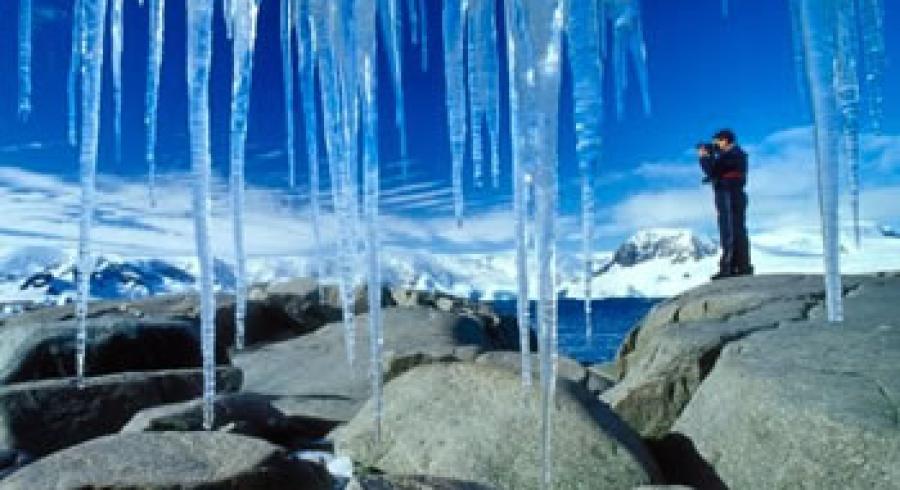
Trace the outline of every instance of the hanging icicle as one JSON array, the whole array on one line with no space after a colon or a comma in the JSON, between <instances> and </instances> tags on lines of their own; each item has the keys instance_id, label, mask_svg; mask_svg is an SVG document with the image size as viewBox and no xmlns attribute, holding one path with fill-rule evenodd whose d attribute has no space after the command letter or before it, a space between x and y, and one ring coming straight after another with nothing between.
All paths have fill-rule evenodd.
<instances>
[{"instance_id":1,"label":"hanging icicle","mask_svg":"<svg viewBox=\"0 0 900 490\"><path fill-rule=\"evenodd\" d=\"M78 123L78 84L81 66L82 32L81 30L83 13L82 0L76 0L73 4L72 21L72 39L71 46L70 65L67 82L67 107L68 111L67 128L68 141L71 146L78 146L78 131L77 127Z\"/></svg>"},{"instance_id":2,"label":"hanging icicle","mask_svg":"<svg viewBox=\"0 0 900 490\"><path fill-rule=\"evenodd\" d=\"M295 187L295 158L294 125L293 80L293 69L291 45L292 22L291 9L292 0L281 0L280 21L280 36L285 113L286 139L285 143L288 166L288 178L290 189Z\"/></svg>"},{"instance_id":3,"label":"hanging icicle","mask_svg":"<svg viewBox=\"0 0 900 490\"><path fill-rule=\"evenodd\" d=\"M165 9L165 0L149 0L149 23L148 64L147 83L145 95L145 113L144 120L146 136L145 158L148 164L148 176L149 198L151 206L155 208L156 202L155 194L156 164L157 120L160 80L160 74L163 56Z\"/></svg>"},{"instance_id":4,"label":"hanging icicle","mask_svg":"<svg viewBox=\"0 0 900 490\"><path fill-rule=\"evenodd\" d=\"M838 55L836 37L838 21L838 6L841 0L801 0L800 5L803 33L803 41L810 92L815 124L815 134L818 178L819 204L821 215L825 268L827 318L832 322L843 321L842 293L840 269L838 202L838 168L840 155L839 151L841 136L839 113L834 85L834 61Z\"/></svg>"},{"instance_id":5,"label":"hanging icicle","mask_svg":"<svg viewBox=\"0 0 900 490\"><path fill-rule=\"evenodd\" d=\"M576 145L581 191L581 230L583 266L582 273L586 337L590 340L592 332L592 292L593 258L592 248L593 226L593 175L600 160L602 148L602 117L604 109L603 92L603 74L598 1L572 2L567 28L568 58L574 85L573 89Z\"/></svg>"},{"instance_id":6,"label":"hanging icicle","mask_svg":"<svg viewBox=\"0 0 900 490\"><path fill-rule=\"evenodd\" d=\"M513 137L511 141L512 167L512 177L515 247L516 254L517 306L517 321L519 332L522 386L527 391L532 385L531 351L530 335L531 327L529 308L529 262L527 229L528 211L528 196L530 184L530 177L526 179L528 169L525 160L525 149L520 138ZM520 123L523 113L518 94L517 61L521 57L514 32L524 31L521 18L519 0L504 1L504 14L507 32L506 36L508 59L507 66L509 83L510 131L512 135L520 134ZM528 48L527 43L522 49Z\"/></svg>"},{"instance_id":7,"label":"hanging icicle","mask_svg":"<svg viewBox=\"0 0 900 490\"><path fill-rule=\"evenodd\" d=\"M81 198L81 213L78 252L78 299L76 307L78 326L76 341L76 371L79 384L84 385L87 336L87 309L90 296L90 280L93 273L94 260L92 253L92 229L95 204L95 187L100 128L100 113L105 26L107 7L107 0L83 0L83 13L81 30L83 38L82 67L82 118L80 156Z\"/></svg>"},{"instance_id":8,"label":"hanging icicle","mask_svg":"<svg viewBox=\"0 0 900 490\"><path fill-rule=\"evenodd\" d=\"M380 20L383 39L387 51L395 102L395 123L400 137L400 149L403 177L406 178L408 171L408 160L407 139L405 119L405 111L402 70L403 58L403 49L401 33L402 21L400 10L400 0L378 0L378 16Z\"/></svg>"},{"instance_id":9,"label":"hanging icicle","mask_svg":"<svg viewBox=\"0 0 900 490\"><path fill-rule=\"evenodd\" d=\"M859 204L860 131L859 121L860 91L858 72L858 52L860 44L858 17L855 2L848 1L841 5L838 16L837 55L834 78L835 90L842 119L841 167L847 171L849 177L848 182L849 207L853 225L854 244L858 249L861 245L860 213Z\"/></svg>"},{"instance_id":10,"label":"hanging icicle","mask_svg":"<svg viewBox=\"0 0 900 490\"><path fill-rule=\"evenodd\" d=\"M468 64L470 133L472 140L472 156L475 185L481 187L482 181L484 156L482 134L487 129L489 154L491 158L491 181L494 188L499 187L499 67L496 16L496 0L470 0L468 25Z\"/></svg>"},{"instance_id":11,"label":"hanging icicle","mask_svg":"<svg viewBox=\"0 0 900 490\"><path fill-rule=\"evenodd\" d=\"M315 55L317 50L310 22L308 1L303 0L295 11L296 21L295 31L297 35L298 51L298 73L301 85L308 169L309 174L310 204L312 231L314 243L314 257L319 302L324 301L324 291L322 283L325 277L324 268L325 259L321 241L321 214L318 130L318 124L315 101L316 97Z\"/></svg>"},{"instance_id":12,"label":"hanging icicle","mask_svg":"<svg viewBox=\"0 0 900 490\"><path fill-rule=\"evenodd\" d=\"M244 236L245 181L244 177L245 150L252 79L253 61L258 7L257 0L233 0L234 9L232 18L233 64L233 79L231 121L230 127L231 201L232 205L236 284L235 289L235 349L244 349L247 286L246 259Z\"/></svg>"},{"instance_id":13,"label":"hanging icicle","mask_svg":"<svg viewBox=\"0 0 900 490\"><path fill-rule=\"evenodd\" d=\"M366 269L368 298L370 354L369 371L375 408L375 434L376 444L380 443L383 416L382 367L383 363L382 294L380 262L379 211L379 174L378 141L377 86L376 14L371 1L365 0L357 0L356 5L356 58L362 74L360 95L362 100L362 150L364 173L364 212L366 247Z\"/></svg>"},{"instance_id":14,"label":"hanging icicle","mask_svg":"<svg viewBox=\"0 0 900 490\"><path fill-rule=\"evenodd\" d=\"M111 43L111 60L113 79L113 87L115 110L114 128L115 142L115 160L117 164L121 162L122 114L122 60L124 36L123 35L123 0L111 0L112 4L110 19L111 25L110 35Z\"/></svg>"},{"instance_id":15,"label":"hanging icicle","mask_svg":"<svg viewBox=\"0 0 900 490\"><path fill-rule=\"evenodd\" d=\"M621 118L624 114L625 95L628 84L628 71L627 61L630 57L637 75L645 113L649 114L651 109L647 65L647 56L642 25L640 3L636 0L614 0L607 11L613 24L613 73L616 96L617 117Z\"/></svg>"},{"instance_id":16,"label":"hanging icicle","mask_svg":"<svg viewBox=\"0 0 900 490\"><path fill-rule=\"evenodd\" d=\"M31 67L32 63L32 0L19 0L18 35L18 65L19 87L19 97L18 104L19 116L24 120L28 118L32 109L31 97L32 93Z\"/></svg>"},{"instance_id":17,"label":"hanging icicle","mask_svg":"<svg viewBox=\"0 0 900 490\"><path fill-rule=\"evenodd\" d=\"M863 65L865 74L864 79L871 127L876 133L880 133L883 117L883 90L882 86L885 63L884 7L882 0L857 0L859 4L859 24L861 28L863 43Z\"/></svg>"},{"instance_id":18,"label":"hanging icicle","mask_svg":"<svg viewBox=\"0 0 900 490\"><path fill-rule=\"evenodd\" d=\"M427 72L428 68L428 31L429 27L427 4L426 0L419 0L419 8L421 19L420 35L421 61L421 68L422 72Z\"/></svg>"},{"instance_id":19,"label":"hanging icicle","mask_svg":"<svg viewBox=\"0 0 900 490\"><path fill-rule=\"evenodd\" d=\"M562 49L562 32L566 18L563 0L552 1L548 6L547 0L518 0L512 6L513 12L506 17L511 18L507 35L514 37L513 48L515 68L511 81L515 86L517 101L511 117L517 121L513 137L514 155L527 161L526 166L532 168L535 196L535 238L537 314L536 318L539 337L540 373L542 401L542 481L544 489L552 487L552 415L556 384L557 340L556 239L557 200L557 115L559 95Z\"/></svg>"},{"instance_id":20,"label":"hanging icicle","mask_svg":"<svg viewBox=\"0 0 900 490\"><path fill-rule=\"evenodd\" d=\"M199 276L201 312L201 343L204 380L203 395L203 427L209 431L214 424L215 374L215 300L213 286L213 257L210 239L210 201L211 169L209 105L209 76L211 60L213 0L191 0L187 5L187 68L191 159L195 182L193 199L195 239L200 272Z\"/></svg>"},{"instance_id":21,"label":"hanging icicle","mask_svg":"<svg viewBox=\"0 0 900 490\"><path fill-rule=\"evenodd\" d=\"M446 0L443 7L443 24L446 94L446 100L452 160L452 180L454 211L458 227L462 226L464 203L462 174L467 132L466 122L464 52L465 42L464 28L468 9L468 0Z\"/></svg>"}]
</instances>

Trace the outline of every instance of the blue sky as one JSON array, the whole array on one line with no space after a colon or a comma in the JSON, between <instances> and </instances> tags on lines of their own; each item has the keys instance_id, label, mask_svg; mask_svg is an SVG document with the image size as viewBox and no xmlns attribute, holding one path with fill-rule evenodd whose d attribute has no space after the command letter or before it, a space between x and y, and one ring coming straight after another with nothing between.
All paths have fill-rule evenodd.
<instances>
[{"instance_id":1,"label":"blue sky","mask_svg":"<svg viewBox=\"0 0 900 490\"><path fill-rule=\"evenodd\" d=\"M648 51L653 114L644 116L634 84L628 95L628 112L619 122L609 110L605 116L606 161L598 171L598 248L610 248L638 229L650 226L685 226L709 233L713 227L711 197L703 186L688 150L722 126L733 127L751 152L751 227L755 229L816 221L811 152L807 103L798 96L786 0L731 0L731 15L723 20L718 0L645 0L643 18ZM451 221L449 148L447 143L440 44L440 1L429 0L430 70L419 71L417 50L407 42L405 84L412 177L405 182L396 177L396 135L390 127L392 98L384 69L381 77L382 143L386 215L398 225L395 240L448 249L483 249L508 243L509 184L505 178L500 192L466 186L470 219L464 231L444 230ZM19 169L0 184L23 189L36 176L46 176L69 186L77 177L76 153L65 145L65 84L69 58L70 0L35 0L34 114L25 124L16 118L16 1L0 1L0 80L0 165ZM286 164L283 148L284 123L276 1L263 0L250 123L248 177L267 208L277 210L292 194L286 190ZM900 225L900 206L893 192L900 190L900 106L895 89L900 83L900 3L886 2L887 65L884 137L866 136L863 213L866 219ZM101 172L119 184L108 191L138 185L143 176L143 95L146 49L146 10L126 0L124 159L120 165L112 160L112 98L108 89L104 101ZM160 119L160 164L162 172L177 173L188 170L184 60L183 1L169 0ZM225 149L230 66L224 36L220 36L214 59L213 103L215 166L219 175L226 175ZM561 208L564 236L570 239L578 207L570 101L561 101ZM302 220L306 189L302 184L295 215ZM508 141L504 138L503 172L508 175ZM411 232L414 219L433 233ZM302 155L302 123L298 116L298 154ZM298 164L300 182L306 181L305 163Z\"/></svg>"}]
</instances>

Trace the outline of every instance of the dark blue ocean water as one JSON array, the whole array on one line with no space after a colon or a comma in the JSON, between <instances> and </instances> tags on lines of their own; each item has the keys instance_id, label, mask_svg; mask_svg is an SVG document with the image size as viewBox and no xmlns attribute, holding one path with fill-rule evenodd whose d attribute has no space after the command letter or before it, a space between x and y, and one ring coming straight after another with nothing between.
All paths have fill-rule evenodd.
<instances>
[{"instance_id":1,"label":"dark blue ocean water","mask_svg":"<svg viewBox=\"0 0 900 490\"><path fill-rule=\"evenodd\" d=\"M630 298L613 298L592 301L592 317L593 333L590 339L586 337L584 306L583 301L570 299L560 299L558 303L559 315L558 337L560 353L584 363L597 363L612 360L622 340L635 324L640 321L651 308L662 300L658 299ZM493 301L492 306L499 314L515 316L517 303L513 300ZM531 302L531 308L534 315L535 303Z\"/></svg>"}]
</instances>

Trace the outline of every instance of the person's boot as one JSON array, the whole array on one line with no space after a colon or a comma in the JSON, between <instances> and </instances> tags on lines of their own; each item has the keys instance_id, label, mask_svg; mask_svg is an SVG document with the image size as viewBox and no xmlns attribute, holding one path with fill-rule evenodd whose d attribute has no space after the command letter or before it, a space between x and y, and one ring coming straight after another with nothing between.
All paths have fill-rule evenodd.
<instances>
[{"instance_id":1,"label":"person's boot","mask_svg":"<svg viewBox=\"0 0 900 490\"><path fill-rule=\"evenodd\" d=\"M734 276L750 276L754 275L754 270L753 266L747 266L745 267L737 268L733 273Z\"/></svg>"}]
</instances>

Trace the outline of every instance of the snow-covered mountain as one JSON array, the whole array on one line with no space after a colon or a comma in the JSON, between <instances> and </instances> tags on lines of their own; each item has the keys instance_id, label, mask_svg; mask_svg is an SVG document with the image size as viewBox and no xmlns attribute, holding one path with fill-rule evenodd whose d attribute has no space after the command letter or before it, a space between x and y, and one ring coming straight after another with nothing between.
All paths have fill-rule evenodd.
<instances>
[{"instance_id":1,"label":"snow-covered mountain","mask_svg":"<svg viewBox=\"0 0 900 490\"><path fill-rule=\"evenodd\" d=\"M595 297L667 297L704 283L717 270L718 248L714 241L685 229L651 229L638 232L613 252L597 253L592 288ZM488 299L511 297L515 290L515 255L510 251L487 254L436 254L425 251L386 249L383 264L383 278L391 284L414 289L444 291L455 295ZM69 301L75 296L75 255L73 251L31 246L0 250L0 303L57 303ZM98 260L92 279L92 294L98 298L131 298L170 292L194 291L197 263L193 257L157 258L139 258L105 255ZM821 243L815 229L789 229L756 234L751 238L753 261L758 273L817 273L821 271ZM843 246L842 265L846 273L862 273L883 270L900 270L900 238L890 227L866 226L862 250L848 245ZM248 273L252 282L269 282L313 274L312 264L306 257L250 257ZM580 257L564 254L559 266L560 293L570 297L580 297L583 293ZM234 285L233 269L226 261L216 260L216 279L219 289L229 291ZM326 274L335 269L332 264L326 264Z\"/></svg>"}]
</instances>

